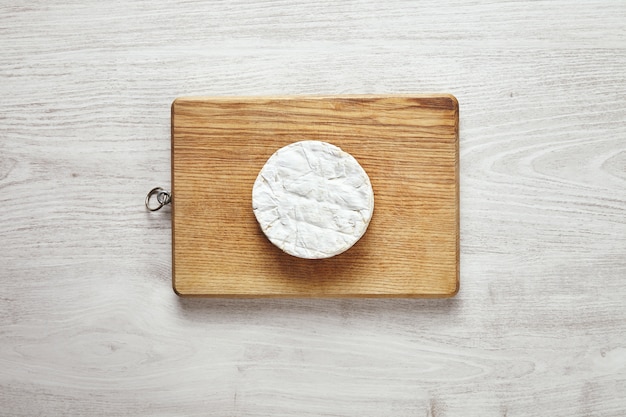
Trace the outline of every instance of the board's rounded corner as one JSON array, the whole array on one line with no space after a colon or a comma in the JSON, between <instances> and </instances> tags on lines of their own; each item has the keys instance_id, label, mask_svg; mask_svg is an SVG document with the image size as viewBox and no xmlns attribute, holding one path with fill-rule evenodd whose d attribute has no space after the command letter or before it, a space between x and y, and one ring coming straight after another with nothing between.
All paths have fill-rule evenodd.
<instances>
[{"instance_id":1,"label":"board's rounded corner","mask_svg":"<svg viewBox=\"0 0 626 417\"><path fill-rule=\"evenodd\" d=\"M458 99L454 95L450 93L445 93L447 94L443 94L443 97L449 100L451 104L451 107L457 110L459 109L459 103Z\"/></svg>"},{"instance_id":2,"label":"board's rounded corner","mask_svg":"<svg viewBox=\"0 0 626 417\"><path fill-rule=\"evenodd\" d=\"M177 287L175 282L173 282L172 285L172 289L175 294L179 297L185 297L189 295L180 291Z\"/></svg>"},{"instance_id":3,"label":"board's rounded corner","mask_svg":"<svg viewBox=\"0 0 626 417\"><path fill-rule=\"evenodd\" d=\"M456 297L460 290L460 280L457 279L455 283L455 285L451 292L450 292L446 294L445 295L446 298L451 298Z\"/></svg>"},{"instance_id":4,"label":"board's rounded corner","mask_svg":"<svg viewBox=\"0 0 626 417\"><path fill-rule=\"evenodd\" d=\"M171 103L170 107L170 111L172 127L173 129L174 124L174 120L177 109L182 101L182 97L176 97Z\"/></svg>"}]
</instances>

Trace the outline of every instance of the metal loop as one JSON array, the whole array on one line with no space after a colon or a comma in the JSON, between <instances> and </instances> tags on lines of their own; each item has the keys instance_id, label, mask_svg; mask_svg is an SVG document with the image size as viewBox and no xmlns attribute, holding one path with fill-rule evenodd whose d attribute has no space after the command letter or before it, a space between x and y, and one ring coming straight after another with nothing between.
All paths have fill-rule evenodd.
<instances>
[{"instance_id":1,"label":"metal loop","mask_svg":"<svg viewBox=\"0 0 626 417\"><path fill-rule=\"evenodd\" d=\"M148 193L145 200L145 204L146 208L150 211L156 211L160 209L164 206L171 203L172 198L171 193L165 190L161 187L155 187ZM150 206L150 202L153 196L156 196L156 200L159 206Z\"/></svg>"}]
</instances>

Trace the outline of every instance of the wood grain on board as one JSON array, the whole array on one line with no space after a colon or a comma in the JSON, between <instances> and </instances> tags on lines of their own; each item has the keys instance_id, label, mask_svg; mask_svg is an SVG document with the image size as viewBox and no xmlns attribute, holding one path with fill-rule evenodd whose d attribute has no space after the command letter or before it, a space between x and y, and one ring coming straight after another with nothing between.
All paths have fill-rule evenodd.
<instances>
[{"instance_id":1,"label":"wood grain on board","mask_svg":"<svg viewBox=\"0 0 626 417\"><path fill-rule=\"evenodd\" d=\"M174 290L181 295L230 296L306 296L327 297L357 296L444 297L456 294L459 283L458 158L458 102L450 95L428 96L263 97L251 98L179 98L172 105L173 277ZM375 192L374 216L364 237L347 252L329 259L309 260L290 256L270 243L259 228L251 208L251 186L266 161L277 149L299 140L319 140L331 143L352 154L368 172Z\"/></svg>"}]
</instances>

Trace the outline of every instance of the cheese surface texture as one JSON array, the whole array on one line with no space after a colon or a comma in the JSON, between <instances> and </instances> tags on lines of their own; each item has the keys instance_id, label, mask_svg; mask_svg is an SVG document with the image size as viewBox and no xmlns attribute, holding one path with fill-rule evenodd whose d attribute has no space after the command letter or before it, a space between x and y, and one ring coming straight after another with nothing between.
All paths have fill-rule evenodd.
<instances>
[{"instance_id":1,"label":"cheese surface texture","mask_svg":"<svg viewBox=\"0 0 626 417\"><path fill-rule=\"evenodd\" d=\"M319 141L299 141L283 147L271 156L261 170L253 186L252 195L253 210L262 230L271 242L285 252L296 257L311 259L327 258L340 254L354 245L364 234L372 217L374 205L374 194L368 175L354 157L331 144Z\"/></svg>"}]
</instances>

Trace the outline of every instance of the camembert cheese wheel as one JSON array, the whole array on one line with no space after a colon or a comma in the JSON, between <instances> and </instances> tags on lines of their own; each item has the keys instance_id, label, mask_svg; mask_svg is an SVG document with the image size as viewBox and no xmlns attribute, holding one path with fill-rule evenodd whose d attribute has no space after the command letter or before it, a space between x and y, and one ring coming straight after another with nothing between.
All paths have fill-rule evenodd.
<instances>
[{"instance_id":1,"label":"camembert cheese wheel","mask_svg":"<svg viewBox=\"0 0 626 417\"><path fill-rule=\"evenodd\" d=\"M253 210L263 232L272 243L285 252L296 257L311 259L329 258L348 250L363 236L372 217L374 206L374 194L368 175L353 156L334 145L319 141L300 141L281 148L270 157L260 172L253 186L252 195Z\"/></svg>"}]
</instances>

